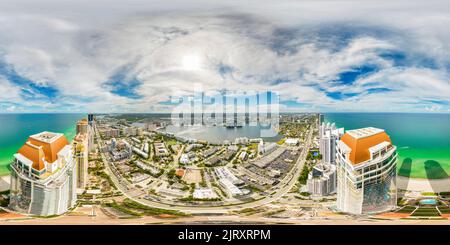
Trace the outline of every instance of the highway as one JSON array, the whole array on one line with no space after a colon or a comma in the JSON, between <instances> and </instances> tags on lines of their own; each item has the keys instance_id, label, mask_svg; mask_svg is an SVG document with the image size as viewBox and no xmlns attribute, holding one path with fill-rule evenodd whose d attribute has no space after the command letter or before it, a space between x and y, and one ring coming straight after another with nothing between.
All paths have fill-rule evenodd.
<instances>
[{"instance_id":1,"label":"highway","mask_svg":"<svg viewBox=\"0 0 450 245\"><path fill-rule=\"evenodd\" d=\"M271 193L276 192L272 195L269 195L261 199L252 202L232 204L220 206L191 206L176 204L171 204L154 201L142 198L147 194L143 191L135 188L131 188L128 186L124 186L123 183L127 184L125 179L120 181L115 173L118 173L110 163L110 162L103 152L100 153L104 164L106 173L110 176L115 185L127 198L144 205L156 208L175 210L187 213L228 213L229 211L238 210L246 208L253 208L271 203L289 192L296 183L300 175L312 142L313 128L311 126L307 139L294 167L291 170L281 182L267 191ZM95 132L99 146L103 148L104 144L100 136L97 127L95 126Z\"/></svg>"}]
</instances>

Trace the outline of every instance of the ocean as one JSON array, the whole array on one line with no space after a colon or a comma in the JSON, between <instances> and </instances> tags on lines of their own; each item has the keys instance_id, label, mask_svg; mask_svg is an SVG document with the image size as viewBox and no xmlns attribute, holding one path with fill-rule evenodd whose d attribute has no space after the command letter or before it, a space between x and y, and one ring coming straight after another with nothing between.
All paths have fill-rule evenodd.
<instances>
[{"instance_id":1,"label":"ocean","mask_svg":"<svg viewBox=\"0 0 450 245\"><path fill-rule=\"evenodd\" d=\"M76 131L76 122L87 115L81 114L0 114L0 176L9 173L8 166L13 159L13 155L25 142L30 135L45 131L51 131L65 134L66 138L70 141L74 138Z\"/></svg>"},{"instance_id":2,"label":"ocean","mask_svg":"<svg viewBox=\"0 0 450 245\"><path fill-rule=\"evenodd\" d=\"M426 113L325 113L325 122L334 122L339 127L343 127L347 130L371 126L384 129L391 138L393 144L397 146L399 156L398 165L398 174L405 177L435 179L448 178L450 174L450 114Z\"/></svg>"}]
</instances>

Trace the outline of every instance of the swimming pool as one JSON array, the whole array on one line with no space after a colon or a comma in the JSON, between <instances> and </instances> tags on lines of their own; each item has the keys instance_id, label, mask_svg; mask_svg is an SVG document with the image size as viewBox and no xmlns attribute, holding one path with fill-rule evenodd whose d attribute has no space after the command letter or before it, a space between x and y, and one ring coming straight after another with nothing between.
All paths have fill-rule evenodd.
<instances>
[{"instance_id":1,"label":"swimming pool","mask_svg":"<svg viewBox=\"0 0 450 245\"><path fill-rule=\"evenodd\" d=\"M435 199L422 199L424 200L420 200L419 203L423 205L435 205L437 204L437 200Z\"/></svg>"}]
</instances>

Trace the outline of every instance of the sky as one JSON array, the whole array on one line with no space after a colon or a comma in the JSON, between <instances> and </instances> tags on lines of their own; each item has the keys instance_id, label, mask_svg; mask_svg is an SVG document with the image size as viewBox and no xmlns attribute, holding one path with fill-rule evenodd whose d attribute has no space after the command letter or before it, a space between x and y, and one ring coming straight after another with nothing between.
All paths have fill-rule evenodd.
<instances>
[{"instance_id":1,"label":"sky","mask_svg":"<svg viewBox=\"0 0 450 245\"><path fill-rule=\"evenodd\" d=\"M433 0L423 1L290 1L286 0L270 1L204 1L198 0L132 1L104 0L91 1L43 0L1 0L0 5L0 113L41 112L92 112L96 113L125 112L170 112L175 105L176 98L191 95L198 86L206 93L225 91L238 94L253 91L271 91L279 94L280 112L344 112L348 111L381 112L450 112L450 2Z\"/></svg>"}]
</instances>

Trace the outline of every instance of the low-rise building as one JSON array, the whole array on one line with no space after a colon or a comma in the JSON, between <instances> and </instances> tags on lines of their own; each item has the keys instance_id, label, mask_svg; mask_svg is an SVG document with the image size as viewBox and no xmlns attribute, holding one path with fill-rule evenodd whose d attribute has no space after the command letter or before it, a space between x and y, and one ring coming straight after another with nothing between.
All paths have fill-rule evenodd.
<instances>
[{"instance_id":1,"label":"low-rise building","mask_svg":"<svg viewBox=\"0 0 450 245\"><path fill-rule=\"evenodd\" d=\"M214 156L212 157L205 162L206 165L210 166L214 166L220 164L222 160L221 159L219 156Z\"/></svg>"},{"instance_id":2,"label":"low-rise building","mask_svg":"<svg viewBox=\"0 0 450 245\"><path fill-rule=\"evenodd\" d=\"M234 197L243 195L244 193L236 186L229 180L225 178L220 178L219 180L219 184L222 186L229 196L230 196Z\"/></svg>"},{"instance_id":3,"label":"low-rise building","mask_svg":"<svg viewBox=\"0 0 450 245\"><path fill-rule=\"evenodd\" d=\"M239 137L235 139L234 144L238 144L236 145L243 144L247 144L249 143L249 139L246 137Z\"/></svg>"},{"instance_id":4,"label":"low-rise building","mask_svg":"<svg viewBox=\"0 0 450 245\"><path fill-rule=\"evenodd\" d=\"M266 155L277 149L279 147L278 144L271 142L273 143L268 143L264 144L263 141L261 141L258 147L258 153L264 155Z\"/></svg>"},{"instance_id":5,"label":"low-rise building","mask_svg":"<svg viewBox=\"0 0 450 245\"><path fill-rule=\"evenodd\" d=\"M155 155L160 157L162 156L166 156L170 155L170 154L165 145L163 142L156 142L152 145L154 145L155 153Z\"/></svg>"},{"instance_id":6,"label":"low-rise building","mask_svg":"<svg viewBox=\"0 0 450 245\"><path fill-rule=\"evenodd\" d=\"M77 188L83 189L85 188L88 181L88 158L89 154L88 139L88 134L86 129L86 133L81 133L85 131L82 131L76 135L73 142L74 148L74 156L77 172Z\"/></svg>"},{"instance_id":7,"label":"low-rise building","mask_svg":"<svg viewBox=\"0 0 450 245\"><path fill-rule=\"evenodd\" d=\"M280 147L266 156L263 157L253 162L254 165L260 168L265 168L265 167L276 159L283 154L286 150L285 148Z\"/></svg>"},{"instance_id":8,"label":"low-rise building","mask_svg":"<svg viewBox=\"0 0 450 245\"><path fill-rule=\"evenodd\" d=\"M193 143L195 144L191 144L189 145L185 148L185 152L189 152L195 149L201 148L205 145L201 144Z\"/></svg>"},{"instance_id":9,"label":"low-rise building","mask_svg":"<svg viewBox=\"0 0 450 245\"><path fill-rule=\"evenodd\" d=\"M238 178L226 167L218 167L214 169L214 171L216 175L219 179L227 179L233 183L235 185L239 186L244 184L244 182Z\"/></svg>"},{"instance_id":10,"label":"low-rise building","mask_svg":"<svg viewBox=\"0 0 450 245\"><path fill-rule=\"evenodd\" d=\"M243 151L242 151L239 156L239 159L244 160L248 159L247 158L247 154L248 156L247 152Z\"/></svg>"},{"instance_id":11,"label":"low-rise building","mask_svg":"<svg viewBox=\"0 0 450 245\"><path fill-rule=\"evenodd\" d=\"M216 153L220 148L218 147L213 147L210 149L206 150L201 153L202 157L205 158L209 157Z\"/></svg>"}]
</instances>

